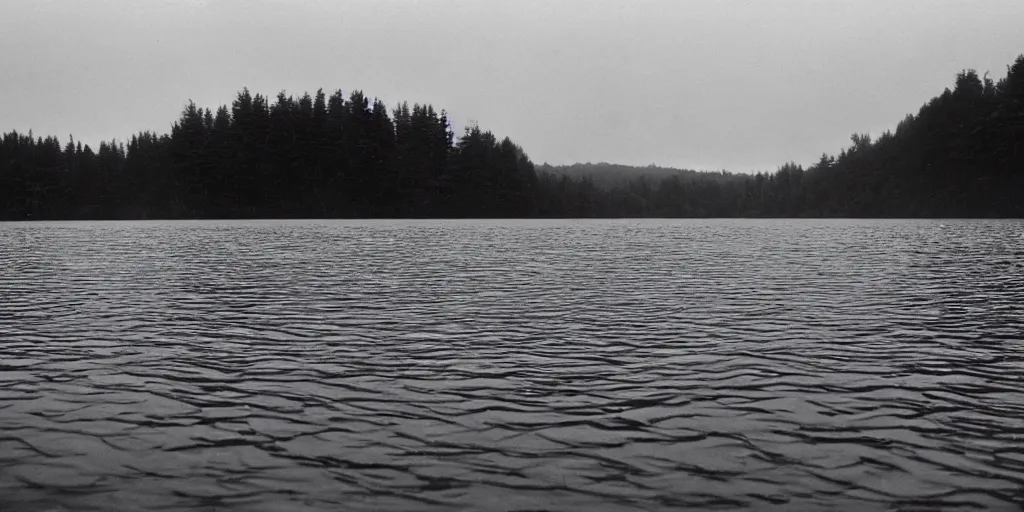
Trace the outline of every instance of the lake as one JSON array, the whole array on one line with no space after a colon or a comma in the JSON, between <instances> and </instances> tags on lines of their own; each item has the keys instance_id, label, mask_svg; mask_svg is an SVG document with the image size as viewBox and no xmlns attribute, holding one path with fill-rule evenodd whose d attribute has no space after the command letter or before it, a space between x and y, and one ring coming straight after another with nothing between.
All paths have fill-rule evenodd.
<instances>
[{"instance_id":1,"label":"lake","mask_svg":"<svg viewBox=\"0 0 1024 512\"><path fill-rule=\"evenodd\" d=\"M243 221L0 223L0 510L244 510L248 511L409 510L827 510L1015 509L1024 503L1024 221L892 220L591 220L373 221Z\"/></svg>"}]
</instances>

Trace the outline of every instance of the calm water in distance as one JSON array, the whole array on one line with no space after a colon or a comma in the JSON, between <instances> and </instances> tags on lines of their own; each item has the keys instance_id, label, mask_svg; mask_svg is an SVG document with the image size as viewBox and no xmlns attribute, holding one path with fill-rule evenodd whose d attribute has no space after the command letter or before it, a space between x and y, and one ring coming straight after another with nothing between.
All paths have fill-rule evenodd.
<instances>
[{"instance_id":1,"label":"calm water in distance","mask_svg":"<svg viewBox=\"0 0 1024 512\"><path fill-rule=\"evenodd\" d=\"M1017 510L1024 502L1024 221L782 220L560 220L552 221L263 221L0 223L0 510L243 510L247 511L410 510L676 510L680 508L750 510Z\"/></svg>"}]
</instances>

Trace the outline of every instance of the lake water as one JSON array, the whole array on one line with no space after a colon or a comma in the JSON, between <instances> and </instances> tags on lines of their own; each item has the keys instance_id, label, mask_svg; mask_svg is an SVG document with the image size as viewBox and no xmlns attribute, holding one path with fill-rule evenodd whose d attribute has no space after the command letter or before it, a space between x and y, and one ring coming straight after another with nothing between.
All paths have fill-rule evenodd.
<instances>
[{"instance_id":1,"label":"lake water","mask_svg":"<svg viewBox=\"0 0 1024 512\"><path fill-rule=\"evenodd\" d=\"M1024 503L1024 221L773 220L560 220L552 221L315 221L0 223L0 510L244 510L248 511L409 510L833 510L1016 509Z\"/></svg>"}]
</instances>

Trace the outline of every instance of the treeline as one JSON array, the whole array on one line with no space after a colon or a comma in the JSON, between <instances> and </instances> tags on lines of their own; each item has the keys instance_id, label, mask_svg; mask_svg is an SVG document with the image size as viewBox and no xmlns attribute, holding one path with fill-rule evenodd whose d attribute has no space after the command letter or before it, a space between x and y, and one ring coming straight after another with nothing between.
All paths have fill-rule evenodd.
<instances>
[{"instance_id":1,"label":"treeline","mask_svg":"<svg viewBox=\"0 0 1024 512\"><path fill-rule=\"evenodd\" d=\"M998 83L969 69L957 74L955 84L875 140L857 133L838 155L824 155L808 168L789 162L773 173L739 174L592 164L535 168L518 145L472 126L456 141L444 113L427 106L402 104L390 112L380 101L369 101L362 93L291 97L281 93L274 102L243 90L231 105L212 112L189 103L169 135L138 133L127 142L101 143L97 151L72 141L62 147L57 138L8 133L0 144L0 218L9 219L355 217L1024 217L1024 54Z\"/></svg>"},{"instance_id":2,"label":"treeline","mask_svg":"<svg viewBox=\"0 0 1024 512\"><path fill-rule=\"evenodd\" d=\"M1024 54L1008 67L1007 76L997 83L971 69L957 74L953 90L948 89L922 106L916 115L907 115L893 131L887 131L873 141L867 134L853 134L852 144L837 155L824 154L808 168L790 162L773 173L741 174L676 170L657 167L632 167L603 163L554 167L540 165L541 189L548 201L559 200L568 216L665 217L1024 217Z\"/></svg>"},{"instance_id":3,"label":"treeline","mask_svg":"<svg viewBox=\"0 0 1024 512\"><path fill-rule=\"evenodd\" d=\"M435 111L433 106L400 104L389 113L383 102L370 100L359 90L345 98L339 90L328 97L322 90L296 98L280 93L274 101L245 89L232 104L213 111L188 103L169 134L138 133L125 142L102 142L96 151L72 139L63 147L55 137L40 138L14 132L4 135L0 145L0 217L11 219L274 218L361 217L524 217L538 215L537 174L523 150L507 138L499 140L492 133L471 126L456 142L445 113Z\"/></svg>"}]
</instances>

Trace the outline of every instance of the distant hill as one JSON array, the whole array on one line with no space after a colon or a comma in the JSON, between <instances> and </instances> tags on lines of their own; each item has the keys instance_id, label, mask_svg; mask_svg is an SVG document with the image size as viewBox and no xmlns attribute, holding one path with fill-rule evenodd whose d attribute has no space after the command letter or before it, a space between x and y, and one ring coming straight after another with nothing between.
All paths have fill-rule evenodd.
<instances>
[{"instance_id":1,"label":"distant hill","mask_svg":"<svg viewBox=\"0 0 1024 512\"><path fill-rule=\"evenodd\" d=\"M546 163L535 167L538 173L546 173L560 177L564 176L574 179L591 178L597 186L610 187L621 186L634 179L642 178L655 182L668 178L694 178L707 173L691 170L663 167L651 165L647 166L632 166L603 162L598 163L580 163L569 165L552 166Z\"/></svg>"}]
</instances>

